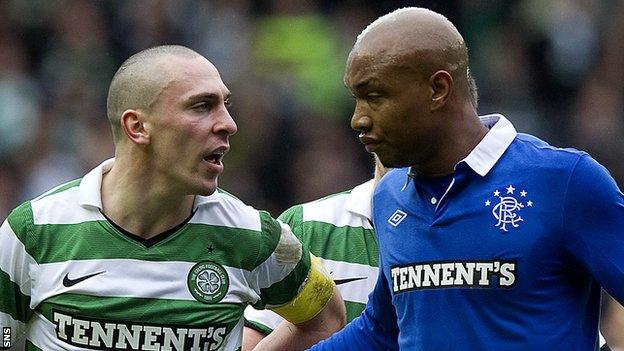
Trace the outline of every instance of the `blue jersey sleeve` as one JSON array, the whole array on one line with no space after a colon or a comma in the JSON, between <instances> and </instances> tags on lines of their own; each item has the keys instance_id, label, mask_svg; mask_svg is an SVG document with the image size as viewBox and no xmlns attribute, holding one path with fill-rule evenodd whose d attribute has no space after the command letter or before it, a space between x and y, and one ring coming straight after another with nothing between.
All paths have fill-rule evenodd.
<instances>
[{"instance_id":1,"label":"blue jersey sleeve","mask_svg":"<svg viewBox=\"0 0 624 351\"><path fill-rule=\"evenodd\" d=\"M603 288L621 303L624 303L624 196L607 170L592 158L585 154L578 161L570 177L563 212L563 230L565 244L570 253L587 269Z\"/></svg>"},{"instance_id":2,"label":"blue jersey sleeve","mask_svg":"<svg viewBox=\"0 0 624 351\"><path fill-rule=\"evenodd\" d=\"M335 334L331 337L312 347L310 350L317 351L323 351L346 350L355 351L386 350L390 351L395 350L399 351L398 342L398 334L397 317L394 307L391 302L391 296L389 291L388 284L382 269L380 269L378 279L374 289L369 296L369 299L365 309L361 315L353 320L342 330Z\"/></svg>"}]
</instances>

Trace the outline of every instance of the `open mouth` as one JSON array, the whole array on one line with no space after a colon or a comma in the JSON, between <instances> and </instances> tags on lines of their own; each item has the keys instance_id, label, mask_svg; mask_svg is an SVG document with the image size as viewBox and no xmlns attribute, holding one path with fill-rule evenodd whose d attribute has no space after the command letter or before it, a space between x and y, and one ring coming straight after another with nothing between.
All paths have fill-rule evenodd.
<instances>
[{"instance_id":1,"label":"open mouth","mask_svg":"<svg viewBox=\"0 0 624 351\"><path fill-rule=\"evenodd\" d=\"M214 164L219 165L221 164L221 161L224 155L224 152L216 152L204 157L204 161Z\"/></svg>"}]
</instances>

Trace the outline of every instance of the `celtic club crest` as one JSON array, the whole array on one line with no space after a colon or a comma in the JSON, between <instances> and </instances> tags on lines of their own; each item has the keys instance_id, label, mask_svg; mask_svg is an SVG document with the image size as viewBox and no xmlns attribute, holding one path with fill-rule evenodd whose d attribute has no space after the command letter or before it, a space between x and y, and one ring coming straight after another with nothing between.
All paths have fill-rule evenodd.
<instances>
[{"instance_id":1,"label":"celtic club crest","mask_svg":"<svg viewBox=\"0 0 624 351\"><path fill-rule=\"evenodd\" d=\"M229 279L226 270L220 265L211 261L204 261L196 264L190 271L187 280L188 289L196 300L205 303L216 303L223 299L227 292L229 287Z\"/></svg>"},{"instance_id":2,"label":"celtic club crest","mask_svg":"<svg viewBox=\"0 0 624 351\"><path fill-rule=\"evenodd\" d=\"M498 222L494 225L505 232L508 232L508 226L515 228L520 227L519 223L524 221L520 213L524 208L533 207L534 203L527 198L528 193L524 190L522 190L516 195L519 195L519 200L514 193L517 190L511 185L504 189L507 191L503 195L498 189L493 192L493 196L498 199L493 202L488 199L484 202L486 207L492 207L491 211L497 221Z\"/></svg>"}]
</instances>

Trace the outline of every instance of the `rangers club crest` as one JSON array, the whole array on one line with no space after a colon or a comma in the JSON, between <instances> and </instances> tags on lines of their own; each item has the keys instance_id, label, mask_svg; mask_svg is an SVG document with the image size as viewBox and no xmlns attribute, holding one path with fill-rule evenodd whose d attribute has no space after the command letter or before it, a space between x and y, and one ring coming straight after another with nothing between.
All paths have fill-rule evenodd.
<instances>
[{"instance_id":1,"label":"rangers club crest","mask_svg":"<svg viewBox=\"0 0 624 351\"><path fill-rule=\"evenodd\" d=\"M220 265L211 261L205 261L196 264L190 271L187 280L188 289L196 300L206 303L218 303L226 294L229 287L229 279L226 270Z\"/></svg>"},{"instance_id":2,"label":"rangers club crest","mask_svg":"<svg viewBox=\"0 0 624 351\"><path fill-rule=\"evenodd\" d=\"M516 228L520 226L520 222L523 222L524 220L520 212L527 208L533 207L534 203L529 199L527 198L528 192L523 189L515 195L516 188L510 185L505 190L504 194L497 189L493 193L495 200L486 199L485 206L492 208L491 212L497 221L498 222L494 225L506 233L510 227Z\"/></svg>"}]
</instances>

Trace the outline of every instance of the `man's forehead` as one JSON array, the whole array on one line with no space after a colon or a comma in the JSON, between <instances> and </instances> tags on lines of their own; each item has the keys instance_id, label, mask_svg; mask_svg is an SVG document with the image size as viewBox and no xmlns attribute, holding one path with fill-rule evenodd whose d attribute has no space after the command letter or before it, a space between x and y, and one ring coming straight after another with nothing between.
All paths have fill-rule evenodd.
<instances>
[{"instance_id":1,"label":"man's forehead","mask_svg":"<svg viewBox=\"0 0 624 351\"><path fill-rule=\"evenodd\" d=\"M172 55L169 57L164 57L160 60L158 68L168 72L169 75L176 77L212 77L220 79L220 74L214 65L209 61L203 57L199 56L193 57L185 57Z\"/></svg>"},{"instance_id":2,"label":"man's forehead","mask_svg":"<svg viewBox=\"0 0 624 351\"><path fill-rule=\"evenodd\" d=\"M185 96L190 96L204 94L228 95L229 91L223 82L217 69L207 60L199 57L196 59L180 58L185 62L179 62L179 60L175 60L167 62L168 68L169 78L167 83L164 87L165 90L175 90L177 94L181 94Z\"/></svg>"},{"instance_id":3,"label":"man's forehead","mask_svg":"<svg viewBox=\"0 0 624 351\"><path fill-rule=\"evenodd\" d=\"M344 77L344 82L347 86L359 84L361 81L378 79L382 78L384 73L396 66L397 62L397 58L391 55L387 55L384 53L352 52L349 56Z\"/></svg>"},{"instance_id":4,"label":"man's forehead","mask_svg":"<svg viewBox=\"0 0 624 351\"><path fill-rule=\"evenodd\" d=\"M369 55L379 59L380 64L388 63L396 67L404 66L419 69L426 68L425 72L432 66L437 69L453 70L454 66L461 66L467 63L467 52L463 38L454 26L444 17L428 10L420 9L409 9L402 12L398 12L379 21L366 28L359 36L351 52L350 57L355 54L360 57Z\"/></svg>"},{"instance_id":5,"label":"man's forehead","mask_svg":"<svg viewBox=\"0 0 624 351\"><path fill-rule=\"evenodd\" d=\"M212 76L210 77L202 76L204 77L198 77L188 76L188 77L177 79L171 82L165 89L171 92L172 95L178 96L183 100L188 100L199 97L206 96L225 98L230 95L230 91L218 76L216 77Z\"/></svg>"}]
</instances>

